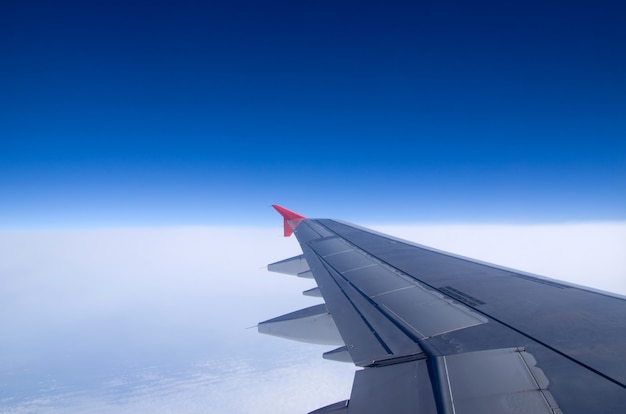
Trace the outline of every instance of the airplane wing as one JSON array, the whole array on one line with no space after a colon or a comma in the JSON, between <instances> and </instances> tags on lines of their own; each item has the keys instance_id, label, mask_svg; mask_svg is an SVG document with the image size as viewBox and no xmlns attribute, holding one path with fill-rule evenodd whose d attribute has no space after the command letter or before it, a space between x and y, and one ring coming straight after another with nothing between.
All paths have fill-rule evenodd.
<instances>
[{"instance_id":1,"label":"airplane wing","mask_svg":"<svg viewBox=\"0 0 626 414\"><path fill-rule=\"evenodd\" d=\"M349 399L321 408L313 413L437 413L441 414L492 413L626 413L626 298L470 259L399 239L338 220L309 219L278 206L273 206L284 218L285 235L295 234L304 254L268 265L268 270L316 279L317 286L304 294L323 297L325 303L262 322L258 326L259 332L309 342L337 346L322 355L328 359L353 363L358 367Z\"/></svg>"}]
</instances>

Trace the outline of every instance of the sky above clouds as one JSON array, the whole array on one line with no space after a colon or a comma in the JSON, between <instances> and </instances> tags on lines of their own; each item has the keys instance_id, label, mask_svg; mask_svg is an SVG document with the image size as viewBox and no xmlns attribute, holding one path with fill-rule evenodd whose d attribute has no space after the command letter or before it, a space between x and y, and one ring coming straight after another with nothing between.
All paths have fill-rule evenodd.
<instances>
[{"instance_id":1,"label":"sky above clouds","mask_svg":"<svg viewBox=\"0 0 626 414\"><path fill-rule=\"evenodd\" d=\"M0 155L0 228L119 226L129 225L268 224L263 207L277 202L312 215L396 222L538 222L623 219L626 215L625 56L624 6L618 2L503 2L386 3L345 1L287 2L242 1L180 2L26 2L7 3L0 18L4 65L0 65L0 134L2 141Z\"/></svg>"},{"instance_id":2,"label":"sky above clouds","mask_svg":"<svg viewBox=\"0 0 626 414\"><path fill-rule=\"evenodd\" d=\"M441 2L293 1L49 1L5 1L0 13L0 329L10 340L0 343L0 413L115 412L304 412L348 397L354 367L320 360L325 348L282 341L245 329L255 323L318 302L299 295L311 282L265 273L263 265L299 253L295 240L280 238L280 218L268 207L276 202L307 216L340 218L452 252L617 293L626 294L626 79L626 5L612 1Z\"/></svg>"}]
</instances>

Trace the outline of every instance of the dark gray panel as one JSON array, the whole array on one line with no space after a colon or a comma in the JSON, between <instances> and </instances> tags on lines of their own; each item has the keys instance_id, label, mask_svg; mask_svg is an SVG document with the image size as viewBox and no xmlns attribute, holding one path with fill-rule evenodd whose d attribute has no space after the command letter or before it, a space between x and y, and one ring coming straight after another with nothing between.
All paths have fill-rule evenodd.
<instances>
[{"instance_id":1,"label":"dark gray panel","mask_svg":"<svg viewBox=\"0 0 626 414\"><path fill-rule=\"evenodd\" d=\"M357 269L343 274L346 279L371 298L384 293L413 286L414 284L386 268L379 265Z\"/></svg>"},{"instance_id":2,"label":"dark gray panel","mask_svg":"<svg viewBox=\"0 0 626 414\"><path fill-rule=\"evenodd\" d=\"M575 361L567 358L534 341L520 333L497 323L489 323L431 338L427 341L443 355L453 355L457 353L472 352L486 349L516 347L523 347L537 359L537 366L541 368L549 380L549 388L564 413L584 413L597 412L600 406L605 413L622 412L626 406L626 393L622 387L609 381Z\"/></svg>"},{"instance_id":3,"label":"dark gray panel","mask_svg":"<svg viewBox=\"0 0 626 414\"><path fill-rule=\"evenodd\" d=\"M353 250L352 246L351 246L340 238L335 236L327 238L319 238L307 244L315 251L318 256L324 257L330 255L334 255Z\"/></svg>"},{"instance_id":4,"label":"dark gray panel","mask_svg":"<svg viewBox=\"0 0 626 414\"><path fill-rule=\"evenodd\" d=\"M454 412L458 414L487 413L518 413L553 414L560 411L554 399L547 388L548 382L542 371L535 366L536 360L528 353L517 349L496 349L491 350L460 354L442 357L438 360L442 374L447 377L441 388L448 390L450 397L448 404L454 405Z\"/></svg>"},{"instance_id":5,"label":"dark gray panel","mask_svg":"<svg viewBox=\"0 0 626 414\"><path fill-rule=\"evenodd\" d=\"M381 313L375 302L371 302L344 279L332 270L328 270L331 275L350 303L367 323L370 330L370 335L376 337L387 351L387 355L376 355L361 347L362 337L356 336L344 336L346 345L356 365L362 366L369 365L390 359L410 356L422 353L422 349L411 337L407 336L406 331L400 328L399 324Z\"/></svg>"},{"instance_id":6,"label":"dark gray panel","mask_svg":"<svg viewBox=\"0 0 626 414\"><path fill-rule=\"evenodd\" d=\"M437 410L426 361L420 360L382 367L368 368L356 372L347 413L356 414L373 414L388 413L401 414L430 413L435 414Z\"/></svg>"},{"instance_id":7,"label":"dark gray panel","mask_svg":"<svg viewBox=\"0 0 626 414\"><path fill-rule=\"evenodd\" d=\"M306 220L306 225L311 229L317 233L321 238L334 236L334 232L330 231L324 226L318 223L314 220Z\"/></svg>"},{"instance_id":8,"label":"dark gray panel","mask_svg":"<svg viewBox=\"0 0 626 414\"><path fill-rule=\"evenodd\" d=\"M387 268L380 266L378 261L372 257L364 254L338 238L317 240L309 244L314 251L329 265L361 290L371 297L386 292L412 286L411 282Z\"/></svg>"},{"instance_id":9,"label":"dark gray panel","mask_svg":"<svg viewBox=\"0 0 626 414\"><path fill-rule=\"evenodd\" d=\"M312 270L315 275L318 286L337 325L343 339L355 361L385 358L391 354L390 350L385 347L380 338L372 334L372 329L351 302L312 250L304 244L303 249Z\"/></svg>"},{"instance_id":10,"label":"dark gray panel","mask_svg":"<svg viewBox=\"0 0 626 414\"><path fill-rule=\"evenodd\" d=\"M312 228L313 223L309 220L304 220L294 229L294 233L298 239L299 243L303 243L323 237L317 232ZM328 230L324 232L328 235Z\"/></svg>"},{"instance_id":11,"label":"dark gray panel","mask_svg":"<svg viewBox=\"0 0 626 414\"><path fill-rule=\"evenodd\" d=\"M487 322L487 319L448 299L438 292L421 286L384 267L378 265L376 260L336 238L325 238L308 244L328 266L343 276L334 277L360 313L367 312L367 320L371 323L370 318L381 318L379 312L372 313L369 309L372 305L352 291L354 287L369 296L374 306L384 309L386 316L391 318L397 326L402 326L411 330L418 337L423 338ZM343 283L344 278L351 284ZM363 360L357 357L355 361Z\"/></svg>"},{"instance_id":12,"label":"dark gray panel","mask_svg":"<svg viewBox=\"0 0 626 414\"><path fill-rule=\"evenodd\" d=\"M438 335L443 333L473 326L487 322L487 319L480 315L470 311L462 305L458 305L445 298L438 292L415 286L411 288L400 290L377 296L376 303L391 313L395 318L414 331L422 338Z\"/></svg>"},{"instance_id":13,"label":"dark gray panel","mask_svg":"<svg viewBox=\"0 0 626 414\"><path fill-rule=\"evenodd\" d=\"M353 270L376 264L372 259L354 250L342 252L336 254L326 255L324 258L327 263L337 271L340 273L349 272Z\"/></svg>"}]
</instances>

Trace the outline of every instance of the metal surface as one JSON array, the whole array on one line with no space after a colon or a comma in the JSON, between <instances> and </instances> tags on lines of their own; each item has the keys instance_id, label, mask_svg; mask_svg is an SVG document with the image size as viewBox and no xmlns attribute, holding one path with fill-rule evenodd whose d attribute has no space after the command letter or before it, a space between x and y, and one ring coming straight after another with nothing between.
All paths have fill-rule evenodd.
<instances>
[{"instance_id":1,"label":"metal surface","mask_svg":"<svg viewBox=\"0 0 626 414\"><path fill-rule=\"evenodd\" d=\"M325 358L346 360L346 351L357 366L366 367L356 373L350 400L342 412L366 414L379 412L460 413L586 413L593 412L626 413L626 299L514 270L477 261L398 239L343 222L325 219L299 219L292 227L345 346L325 354Z\"/></svg>"},{"instance_id":2,"label":"metal surface","mask_svg":"<svg viewBox=\"0 0 626 414\"><path fill-rule=\"evenodd\" d=\"M344 400L313 411L308 414L331 414L329 413L335 414L348 413L348 406L349 400Z\"/></svg>"},{"instance_id":3,"label":"metal surface","mask_svg":"<svg viewBox=\"0 0 626 414\"><path fill-rule=\"evenodd\" d=\"M441 376L441 388L449 406L453 407L452 411L457 414L472 413L516 413L520 412L553 414L561 412L548 388L548 381L541 370L535 366L536 361L531 355L520 349L508 348L456 354L438 358L437 362Z\"/></svg>"},{"instance_id":4,"label":"metal surface","mask_svg":"<svg viewBox=\"0 0 626 414\"><path fill-rule=\"evenodd\" d=\"M300 255L286 259L267 265L267 269L272 272L273 272L296 276L302 273L309 271L309 267L303 255Z\"/></svg>"},{"instance_id":5,"label":"metal surface","mask_svg":"<svg viewBox=\"0 0 626 414\"><path fill-rule=\"evenodd\" d=\"M257 327L259 333L261 333L309 343L327 345L343 345L343 341L339 333L332 317L327 311L325 304L321 304L283 315L260 323Z\"/></svg>"},{"instance_id":6,"label":"metal surface","mask_svg":"<svg viewBox=\"0 0 626 414\"><path fill-rule=\"evenodd\" d=\"M348 350L346 346L342 346L331 351L326 352L322 355L324 359L332 360L334 361L352 363L353 361Z\"/></svg>"},{"instance_id":7,"label":"metal surface","mask_svg":"<svg viewBox=\"0 0 626 414\"><path fill-rule=\"evenodd\" d=\"M310 289L303 291L303 295L305 296L316 297L322 297L322 294L319 288L317 287Z\"/></svg>"},{"instance_id":8,"label":"metal surface","mask_svg":"<svg viewBox=\"0 0 626 414\"><path fill-rule=\"evenodd\" d=\"M356 372L347 412L353 414L367 414L388 413L401 414L432 413L436 412L436 402L432 387L430 385L428 367L425 360L419 360L375 368L367 368Z\"/></svg>"}]
</instances>

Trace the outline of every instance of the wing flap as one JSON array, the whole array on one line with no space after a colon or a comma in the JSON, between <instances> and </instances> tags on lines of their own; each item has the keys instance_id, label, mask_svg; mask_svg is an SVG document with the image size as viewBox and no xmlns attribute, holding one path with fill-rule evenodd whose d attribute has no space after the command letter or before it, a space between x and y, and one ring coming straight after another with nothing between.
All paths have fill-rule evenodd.
<instances>
[{"instance_id":1,"label":"wing flap","mask_svg":"<svg viewBox=\"0 0 626 414\"><path fill-rule=\"evenodd\" d=\"M303 255L300 255L286 259L267 265L267 269L272 272L280 273L290 275L297 276L305 272L309 271L309 267Z\"/></svg>"},{"instance_id":2,"label":"wing flap","mask_svg":"<svg viewBox=\"0 0 626 414\"><path fill-rule=\"evenodd\" d=\"M522 349L511 348L509 349L499 349L457 354L438 358L442 393L446 405L454 407L451 412L459 414L470 413L515 413L520 412L554 414L561 412L547 387L549 383L542 371L535 366L536 362L533 357Z\"/></svg>"},{"instance_id":3,"label":"wing flap","mask_svg":"<svg viewBox=\"0 0 626 414\"><path fill-rule=\"evenodd\" d=\"M461 329L478 325L487 322L487 319L461 305L456 304L434 291L417 285L410 288L394 291L380 295L375 298L377 304L391 314L394 318L417 334L422 339Z\"/></svg>"},{"instance_id":4,"label":"wing flap","mask_svg":"<svg viewBox=\"0 0 626 414\"><path fill-rule=\"evenodd\" d=\"M344 345L341 336L332 317L323 303L293 312L262 322L257 325L258 332L266 334L308 343L327 345Z\"/></svg>"},{"instance_id":5,"label":"wing flap","mask_svg":"<svg viewBox=\"0 0 626 414\"><path fill-rule=\"evenodd\" d=\"M428 366L425 360L419 360L381 367L361 369L356 372L348 407L348 413L368 414L391 413L398 414L437 413L436 400L430 382Z\"/></svg>"}]
</instances>

